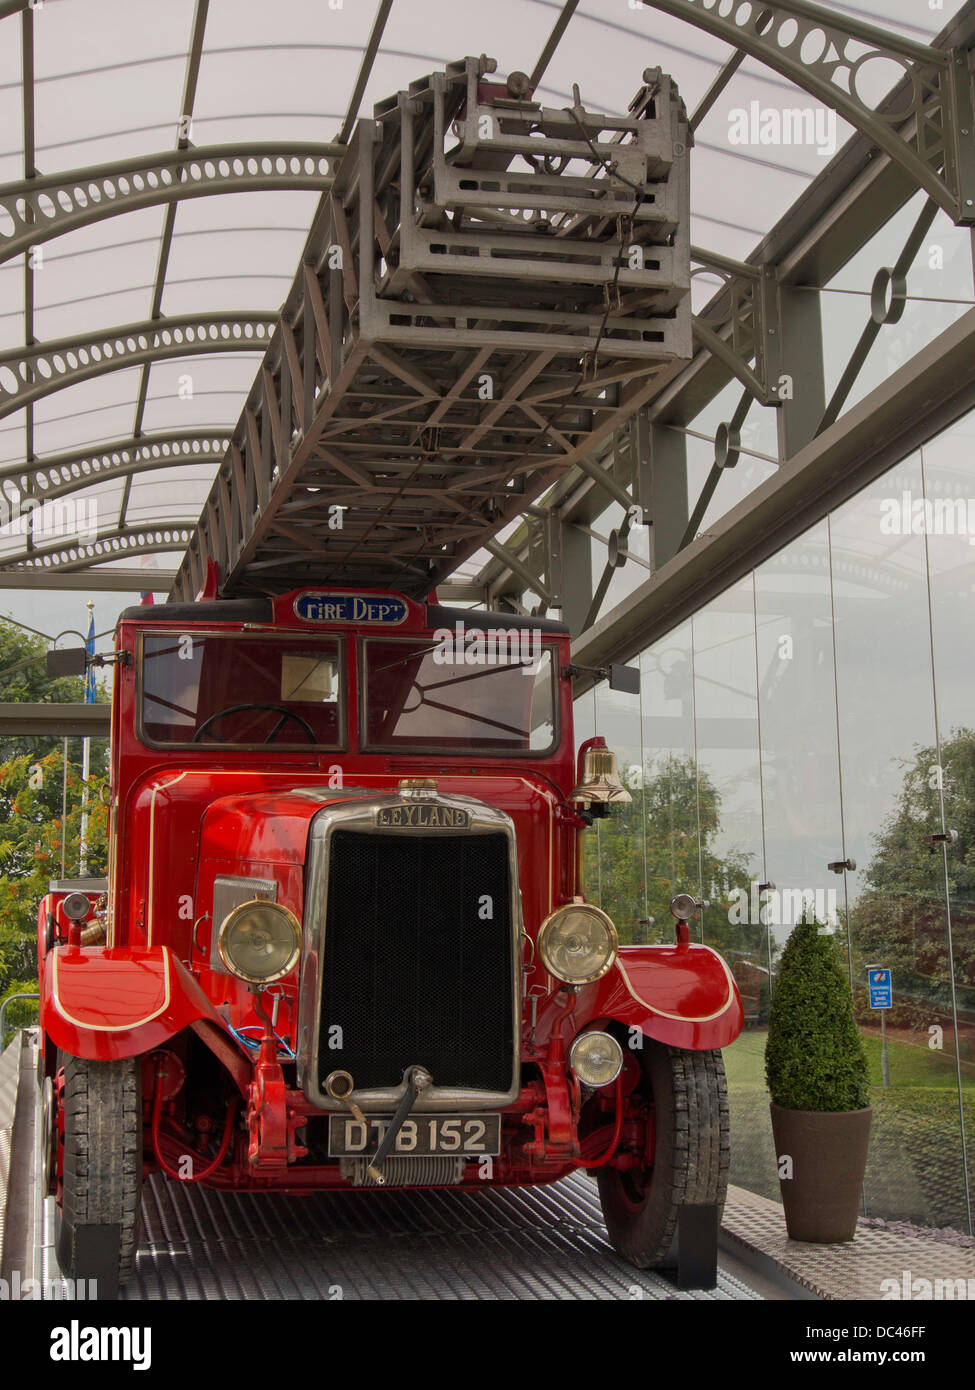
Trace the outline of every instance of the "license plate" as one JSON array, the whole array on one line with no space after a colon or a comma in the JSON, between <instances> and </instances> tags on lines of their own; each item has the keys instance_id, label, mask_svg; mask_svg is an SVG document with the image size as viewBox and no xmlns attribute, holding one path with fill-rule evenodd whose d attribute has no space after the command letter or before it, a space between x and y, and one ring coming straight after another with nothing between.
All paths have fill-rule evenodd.
<instances>
[{"instance_id":1,"label":"license plate","mask_svg":"<svg viewBox=\"0 0 975 1390\"><path fill-rule=\"evenodd\" d=\"M485 1115L419 1115L408 1118L400 1129L391 1153L405 1156L460 1155L475 1157L484 1155L495 1156L500 1153L501 1117L498 1113ZM375 1153L391 1121L392 1116L367 1116L365 1125L350 1115L334 1114L329 1117L328 1154L332 1157L368 1156Z\"/></svg>"}]
</instances>

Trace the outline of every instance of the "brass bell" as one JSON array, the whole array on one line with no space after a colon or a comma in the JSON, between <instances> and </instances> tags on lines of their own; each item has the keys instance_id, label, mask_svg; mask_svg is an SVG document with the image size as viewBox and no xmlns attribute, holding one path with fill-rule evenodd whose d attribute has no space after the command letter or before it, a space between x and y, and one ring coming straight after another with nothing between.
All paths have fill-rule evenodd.
<instances>
[{"instance_id":1,"label":"brass bell","mask_svg":"<svg viewBox=\"0 0 975 1390\"><path fill-rule=\"evenodd\" d=\"M583 750L582 779L570 795L569 800L575 802L610 804L628 804L633 800L619 778L616 754L606 748L603 738L598 738L588 741Z\"/></svg>"}]
</instances>

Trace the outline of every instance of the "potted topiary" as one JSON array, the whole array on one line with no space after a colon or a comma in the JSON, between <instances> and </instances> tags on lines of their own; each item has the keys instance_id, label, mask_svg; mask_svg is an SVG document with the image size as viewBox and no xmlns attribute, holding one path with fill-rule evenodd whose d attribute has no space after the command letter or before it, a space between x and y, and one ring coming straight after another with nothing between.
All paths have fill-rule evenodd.
<instances>
[{"instance_id":1,"label":"potted topiary","mask_svg":"<svg viewBox=\"0 0 975 1390\"><path fill-rule=\"evenodd\" d=\"M815 922L799 922L787 942L773 985L766 1050L766 1076L771 1098L772 1127L787 1229L791 1239L814 1243L834 1243L853 1239L867 1157L871 1112L868 1101L866 1058L855 1020L852 996L833 933Z\"/></svg>"}]
</instances>

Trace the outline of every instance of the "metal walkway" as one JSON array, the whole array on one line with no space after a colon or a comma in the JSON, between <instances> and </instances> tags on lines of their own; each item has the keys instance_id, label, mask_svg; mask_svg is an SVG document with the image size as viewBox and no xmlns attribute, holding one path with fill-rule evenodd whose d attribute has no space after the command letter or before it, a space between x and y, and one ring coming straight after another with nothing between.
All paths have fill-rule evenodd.
<instances>
[{"instance_id":1,"label":"metal walkway","mask_svg":"<svg viewBox=\"0 0 975 1390\"><path fill-rule=\"evenodd\" d=\"M314 1195L301 1197L239 1195L185 1187L156 1175L146 1185L143 1198L143 1232L134 1280L123 1290L122 1301L154 1300L559 1300L755 1300L764 1297L760 1285L723 1254L716 1289L683 1292L659 1274L635 1271L612 1252L601 1218L594 1179L581 1173L549 1187L464 1193L446 1189ZM54 1250L54 1199L40 1194L37 1106L31 1105L37 1048L27 1034L21 1053L15 1042L0 1061L4 1075L19 1071L18 1140L33 1149L34 1163L29 1177L10 1174L8 1212L23 1235L22 1259L10 1240L4 1248L3 1277L20 1267L22 1277L46 1280L52 1298L66 1297Z\"/></svg>"}]
</instances>

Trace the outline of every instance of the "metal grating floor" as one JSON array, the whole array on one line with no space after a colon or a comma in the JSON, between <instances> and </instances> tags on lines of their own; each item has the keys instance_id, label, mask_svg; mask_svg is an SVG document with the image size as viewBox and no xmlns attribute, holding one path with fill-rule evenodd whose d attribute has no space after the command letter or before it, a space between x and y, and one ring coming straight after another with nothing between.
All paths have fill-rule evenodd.
<instances>
[{"instance_id":1,"label":"metal grating floor","mask_svg":"<svg viewBox=\"0 0 975 1390\"><path fill-rule=\"evenodd\" d=\"M715 1290L683 1292L658 1275L631 1270L609 1247L600 1216L595 1182L581 1173L549 1187L464 1193L447 1189L312 1195L307 1197L247 1196L183 1187L156 1176L146 1184L143 1201L144 1232L134 1280L122 1293L123 1300L550 1300L755 1300L762 1296L733 1275L721 1270ZM45 1278L58 1279L53 1247L53 1199L47 1199L41 1229L40 1265Z\"/></svg>"}]
</instances>

